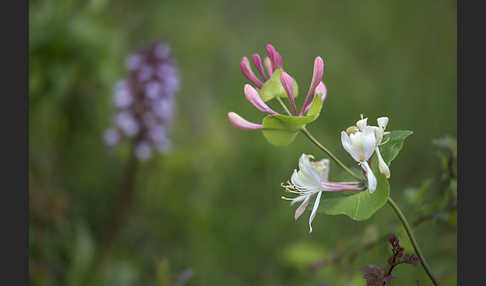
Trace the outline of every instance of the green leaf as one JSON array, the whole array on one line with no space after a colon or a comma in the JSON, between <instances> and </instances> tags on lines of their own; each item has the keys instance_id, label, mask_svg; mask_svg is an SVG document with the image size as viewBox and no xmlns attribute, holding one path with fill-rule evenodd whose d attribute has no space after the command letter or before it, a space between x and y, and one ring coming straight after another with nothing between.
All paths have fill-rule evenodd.
<instances>
[{"instance_id":1,"label":"green leaf","mask_svg":"<svg viewBox=\"0 0 486 286\"><path fill-rule=\"evenodd\" d=\"M385 135L383 142L387 142L380 146L380 151L383 158L389 167L391 163L396 157L402 148L404 143L405 139L414 132L407 130L393 130L389 135Z\"/></svg>"},{"instance_id":2,"label":"green leaf","mask_svg":"<svg viewBox=\"0 0 486 286\"><path fill-rule=\"evenodd\" d=\"M263 134L269 143L279 146L286 146L290 144L295 138L299 130L307 124L315 120L315 118L310 116L291 116L276 114L278 115L268 115L264 118L263 123Z\"/></svg>"},{"instance_id":3,"label":"green leaf","mask_svg":"<svg viewBox=\"0 0 486 286\"><path fill-rule=\"evenodd\" d=\"M266 102L271 100L277 96L279 96L283 98L287 98L287 94L284 88L281 83L280 79L280 75L283 69L277 69L272 75L272 77L263 84L262 88L258 90L258 92L263 101ZM294 82L294 97L298 97L298 87L297 83L294 78L293 84Z\"/></svg>"},{"instance_id":4,"label":"green leaf","mask_svg":"<svg viewBox=\"0 0 486 286\"><path fill-rule=\"evenodd\" d=\"M315 120L319 116L322 109L323 104L322 99L322 94L316 94L314 97L314 99L310 108L306 114L306 116L309 116L314 118Z\"/></svg>"},{"instance_id":5,"label":"green leaf","mask_svg":"<svg viewBox=\"0 0 486 286\"><path fill-rule=\"evenodd\" d=\"M373 194L370 194L368 190L356 192L337 193L325 192L323 193L319 207L321 213L332 215L338 215L342 214L347 216L354 220L359 221L365 220L369 218L378 210L385 205L390 193L390 186L387 179L378 171L376 156L373 156L371 167L377 179L377 188Z\"/></svg>"}]
</instances>

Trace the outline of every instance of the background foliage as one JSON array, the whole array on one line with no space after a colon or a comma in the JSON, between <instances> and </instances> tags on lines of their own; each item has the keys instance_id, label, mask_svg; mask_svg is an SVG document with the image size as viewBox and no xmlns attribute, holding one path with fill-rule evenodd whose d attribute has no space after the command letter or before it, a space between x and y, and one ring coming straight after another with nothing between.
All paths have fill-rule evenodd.
<instances>
[{"instance_id":1,"label":"background foliage","mask_svg":"<svg viewBox=\"0 0 486 286\"><path fill-rule=\"evenodd\" d=\"M349 165L354 163L340 145L339 132L353 124L363 112L373 124L378 116L390 116L389 129L409 129L414 131L392 166L391 195L413 220L448 205L451 195L456 193L455 182L447 172L449 151L440 153L432 141L445 135L456 136L456 1L323 1L317 0L295 1L190 1L30 0L30 273L32 285L170 285L189 277L188 285L365 285L360 270L366 264L383 265L390 252L386 240L369 250L360 248L367 241L379 238L399 225L390 207L385 206L368 221L356 222L344 216L317 215L312 235L307 234L307 217L294 223L293 209L281 198L280 182L288 180L301 153L312 153L319 159L324 155L300 134L290 146L278 148L267 143L260 132L247 133L233 128L226 118L227 111L235 111L253 121L260 121L263 116L244 99L242 89L245 81L239 70L239 60L256 52L262 54L267 43L273 43L283 58L285 70L297 79L300 89L306 91L310 82L314 56L321 55L326 63L324 79L329 92L320 116L308 129ZM181 90L177 96L176 121L172 129L173 151L169 156L158 155L140 168L137 178L133 207L110 258L101 263L99 257L102 240L122 177L128 146L111 152L103 145L102 132L113 120L112 89L115 82L125 75L124 61L127 54L154 40L167 40L172 47L181 73ZM454 285L456 277L456 233L454 213L440 213L416 227L417 237L432 267L444 285ZM394 285L414 285L417 279L424 285L429 285L422 268L403 266L395 271ZM344 250L359 249L353 259L336 259L317 268L309 266ZM401 244L410 252L406 237L398 231ZM341 176L337 166L332 165L331 178Z\"/></svg>"}]
</instances>

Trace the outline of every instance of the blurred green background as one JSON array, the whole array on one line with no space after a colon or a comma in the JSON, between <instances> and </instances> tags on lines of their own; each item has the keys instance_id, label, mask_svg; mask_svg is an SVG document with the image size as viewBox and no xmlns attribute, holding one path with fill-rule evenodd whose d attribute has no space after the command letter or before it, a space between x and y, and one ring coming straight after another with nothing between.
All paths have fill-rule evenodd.
<instances>
[{"instance_id":1,"label":"blurred green background","mask_svg":"<svg viewBox=\"0 0 486 286\"><path fill-rule=\"evenodd\" d=\"M456 1L324 1L320 0L290 1L190 1L30 0L30 76L29 80L30 134L30 276L32 285L170 285L183 275L193 274L187 285L365 285L360 269L367 264L385 265L390 250L385 240L372 249L358 252L355 260L330 263L318 271L311 271L308 265L332 255L337 249L358 249L363 239L382 236L399 225L389 206L382 207L369 221L355 222L344 216L316 216L313 234L308 233L308 212L297 223L293 219L294 208L281 199L280 183L289 179L301 153L310 153L320 158L324 155L301 135L288 147L272 147L259 132L243 132L230 125L226 112L234 111L252 121L259 122L263 115L244 99L242 87L247 82L240 72L239 63L242 57L264 52L266 43L272 43L282 55L285 68L299 83L302 93L306 92L311 79L313 59L320 54L326 63L324 78L328 93L320 118L307 128L340 158L350 165L353 161L340 145L339 132L354 123L362 112L374 124L377 116L390 116L389 129L409 129L415 131L392 166L391 193L412 221L424 206L407 198L405 190L413 190L429 178L440 180L442 164L432 140L448 135L456 137ZM155 40L165 40L171 45L181 76L181 89L177 96L176 118L171 133L173 152L168 155L158 155L142 165L137 175L135 196L131 210L110 257L100 263L101 242L108 227L108 219L115 205L127 157L127 144L113 152L104 146L102 133L111 123L114 112L112 101L114 83L126 75L124 64L126 55ZM454 224L432 219L416 228L417 237L430 264L443 285L456 285L456 229ZM430 285L422 268L405 265L397 267L392 285ZM443 194L439 190L428 193L429 201L441 200ZM399 231L399 237L407 251L411 251L405 236ZM340 170L333 164L330 178L340 176Z\"/></svg>"}]
</instances>

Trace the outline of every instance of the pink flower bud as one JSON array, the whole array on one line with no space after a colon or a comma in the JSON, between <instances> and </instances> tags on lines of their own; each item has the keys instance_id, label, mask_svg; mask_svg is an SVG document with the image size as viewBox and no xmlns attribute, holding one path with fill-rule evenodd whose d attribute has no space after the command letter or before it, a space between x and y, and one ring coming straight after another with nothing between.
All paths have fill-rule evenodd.
<instances>
[{"instance_id":1,"label":"pink flower bud","mask_svg":"<svg viewBox=\"0 0 486 286\"><path fill-rule=\"evenodd\" d=\"M243 57L240 63L240 67L242 72L244 76L259 88L263 87L263 83L256 77L251 68L248 58L244 57Z\"/></svg>"},{"instance_id":2,"label":"pink flower bud","mask_svg":"<svg viewBox=\"0 0 486 286\"><path fill-rule=\"evenodd\" d=\"M228 112L228 117L233 126L240 129L248 131L251 130L258 130L263 128L263 125L250 122L246 120L237 114L233 112Z\"/></svg>"},{"instance_id":3,"label":"pink flower bud","mask_svg":"<svg viewBox=\"0 0 486 286\"><path fill-rule=\"evenodd\" d=\"M282 72L280 75L280 79L283 86L287 93L289 100L291 104L292 110L294 115L297 115L296 104L295 106L294 95L294 91L293 80L286 72Z\"/></svg>"},{"instance_id":4,"label":"pink flower bud","mask_svg":"<svg viewBox=\"0 0 486 286\"><path fill-rule=\"evenodd\" d=\"M278 67L278 58L277 54L278 54L275 48L271 44L267 44L266 49L272 63L272 72L274 72Z\"/></svg>"},{"instance_id":5,"label":"pink flower bud","mask_svg":"<svg viewBox=\"0 0 486 286\"><path fill-rule=\"evenodd\" d=\"M266 105L260 97L258 93L251 85L247 84L245 84L244 88L244 92L245 96L249 102L253 104L257 109L263 112L266 112L273 115L278 113L276 112Z\"/></svg>"},{"instance_id":6,"label":"pink flower bud","mask_svg":"<svg viewBox=\"0 0 486 286\"><path fill-rule=\"evenodd\" d=\"M267 79L266 75L265 75L263 67L260 56L256 53L253 56L253 62L261 76L265 82Z\"/></svg>"},{"instance_id":7,"label":"pink flower bud","mask_svg":"<svg viewBox=\"0 0 486 286\"><path fill-rule=\"evenodd\" d=\"M324 69L324 65L323 61L321 57L316 57L314 62L314 66L313 75L310 87L303 105L302 108L300 115L302 115L310 99L314 94L314 92L317 86L322 80L323 73Z\"/></svg>"},{"instance_id":8,"label":"pink flower bud","mask_svg":"<svg viewBox=\"0 0 486 286\"><path fill-rule=\"evenodd\" d=\"M315 92L316 96L317 94L321 94L322 95L321 100L323 103L326 97L327 91L327 89L325 85L324 85L322 81L321 81L317 87L316 86ZM304 110L304 114L306 114L312 105L313 103L313 101L307 105Z\"/></svg>"}]
</instances>

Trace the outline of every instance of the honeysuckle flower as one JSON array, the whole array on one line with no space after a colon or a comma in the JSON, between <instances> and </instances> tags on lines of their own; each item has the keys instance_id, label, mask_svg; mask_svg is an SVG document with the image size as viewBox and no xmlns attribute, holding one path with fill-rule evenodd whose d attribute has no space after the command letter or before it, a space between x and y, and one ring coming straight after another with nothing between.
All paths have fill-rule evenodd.
<instances>
[{"instance_id":1,"label":"honeysuckle flower","mask_svg":"<svg viewBox=\"0 0 486 286\"><path fill-rule=\"evenodd\" d=\"M282 184L287 192L297 195L297 196L293 198L281 197L286 200L290 200L292 205L298 202L302 202L296 210L294 217L296 221L304 212L314 195L316 196L311 214L309 218L309 232L312 233L312 222L316 215L321 198L323 192L356 191L362 190L360 182L329 182L328 177L329 175L330 163L329 159L324 159L314 162L309 159L313 159L313 155L302 154L299 159L299 170L294 170L290 181L286 185Z\"/></svg>"},{"instance_id":2,"label":"honeysuckle flower","mask_svg":"<svg viewBox=\"0 0 486 286\"><path fill-rule=\"evenodd\" d=\"M341 141L344 148L351 156L354 160L358 162L367 175L369 193L372 193L376 190L377 184L376 178L369 165L369 161L375 150L377 143L374 130L371 126L366 126L366 119L362 119L356 123L357 128L350 127L345 131L341 131Z\"/></svg>"},{"instance_id":3,"label":"honeysuckle flower","mask_svg":"<svg viewBox=\"0 0 486 286\"><path fill-rule=\"evenodd\" d=\"M378 161L379 172L386 176L387 179L390 178L390 171L387 165L382 157L378 146L382 145L383 136L390 132L385 132L385 130L389 120L388 117L381 117L377 119L378 126L368 126L374 130L376 141L376 146L375 151L377 155ZM367 118L359 120L357 124L359 130L363 130L367 126Z\"/></svg>"},{"instance_id":4,"label":"honeysuckle flower","mask_svg":"<svg viewBox=\"0 0 486 286\"><path fill-rule=\"evenodd\" d=\"M123 139L130 139L135 146L135 154L139 160L144 161L150 158L153 150L165 153L170 150L170 141L167 136L167 132L172 120L175 94L179 87L179 75L174 63L169 46L162 42L156 42L142 48L138 53L128 56L125 63L128 71L128 76L117 83L114 90L114 105L117 111L114 120L114 126L106 130L104 136L105 143L109 146L114 146Z\"/></svg>"},{"instance_id":5,"label":"honeysuckle flower","mask_svg":"<svg viewBox=\"0 0 486 286\"><path fill-rule=\"evenodd\" d=\"M290 75L283 71L280 74L279 79L286 93L290 103L293 116L301 116L306 115L313 103L310 99L313 95L320 94L323 102L326 97L327 91L326 87L322 81L324 63L321 57L317 57L314 62L314 71L310 87L306 98L300 112L298 112L295 102L296 92L294 88L294 81ZM253 54L253 60L256 67L264 81L268 80L276 69L282 68L282 60L280 55L272 45L267 45L267 51L269 55L266 59L264 63L265 68L269 76L265 75L259 54ZM275 115L279 113L270 108L262 99L258 91L251 84L245 84L244 89L244 93L247 100L255 106L258 110L271 115ZM258 130L264 127L260 124L254 123L246 120L239 115L233 112L229 112L228 117L231 123L236 127L243 130ZM240 66L243 73L258 89L263 86L262 80L258 79L251 69L249 61L245 56L241 62Z\"/></svg>"},{"instance_id":6,"label":"honeysuckle flower","mask_svg":"<svg viewBox=\"0 0 486 286\"><path fill-rule=\"evenodd\" d=\"M356 123L356 126L351 126L345 131L341 131L341 136L342 144L345 149L361 166L367 175L368 181L368 187L371 194L376 190L376 179L369 165L369 161L374 152L377 154L379 171L388 178L390 177L390 170L382 157L379 148L382 143L384 135L389 134L385 130L388 123L388 117L381 117L377 119L378 126L368 126L367 122L367 118L363 118Z\"/></svg>"}]
</instances>

